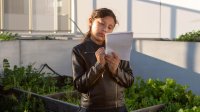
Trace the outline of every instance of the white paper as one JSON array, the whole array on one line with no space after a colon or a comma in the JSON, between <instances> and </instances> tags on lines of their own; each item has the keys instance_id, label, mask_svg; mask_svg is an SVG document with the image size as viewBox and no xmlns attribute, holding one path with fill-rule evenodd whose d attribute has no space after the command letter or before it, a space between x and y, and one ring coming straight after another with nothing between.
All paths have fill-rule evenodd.
<instances>
[{"instance_id":1,"label":"white paper","mask_svg":"<svg viewBox=\"0 0 200 112\"><path fill-rule=\"evenodd\" d=\"M109 53L114 52L121 58L119 59L130 61L130 57L132 46L133 36L133 32L117 32L113 33L107 33L106 36L105 40L106 44L106 51L105 49L106 54L111 54Z\"/></svg>"}]
</instances>

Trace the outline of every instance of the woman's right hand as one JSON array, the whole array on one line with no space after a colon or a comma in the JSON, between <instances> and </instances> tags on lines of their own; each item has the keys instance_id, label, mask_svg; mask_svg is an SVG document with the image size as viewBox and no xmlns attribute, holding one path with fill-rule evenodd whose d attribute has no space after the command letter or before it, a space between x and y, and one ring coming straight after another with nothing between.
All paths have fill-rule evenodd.
<instances>
[{"instance_id":1,"label":"woman's right hand","mask_svg":"<svg viewBox=\"0 0 200 112\"><path fill-rule=\"evenodd\" d=\"M102 47L98 49L95 53L96 58L98 63L102 65L100 66L104 66L106 62L105 59L105 51L104 47Z\"/></svg>"}]
</instances>

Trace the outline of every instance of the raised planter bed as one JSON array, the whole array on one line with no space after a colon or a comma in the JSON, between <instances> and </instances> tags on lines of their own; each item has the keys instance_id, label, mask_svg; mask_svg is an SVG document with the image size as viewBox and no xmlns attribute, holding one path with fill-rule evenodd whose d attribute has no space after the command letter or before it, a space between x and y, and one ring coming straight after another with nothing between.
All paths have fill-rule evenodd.
<instances>
[{"instance_id":1,"label":"raised planter bed","mask_svg":"<svg viewBox=\"0 0 200 112\"><path fill-rule=\"evenodd\" d=\"M65 98L69 98L69 97L77 99L75 100L80 99L80 93L77 92L77 91L74 91L70 92L65 93L67 92L65 92L57 93L49 95L45 95L48 97L50 97L54 99L63 100L68 100ZM140 109L132 111L130 112L158 112L162 110L165 106L164 104L159 104L157 105L156 105Z\"/></svg>"},{"instance_id":2,"label":"raised planter bed","mask_svg":"<svg viewBox=\"0 0 200 112\"><path fill-rule=\"evenodd\" d=\"M158 104L160 105L156 105L144 108L132 111L130 112L158 112L162 110L165 106L164 104Z\"/></svg>"},{"instance_id":3,"label":"raised planter bed","mask_svg":"<svg viewBox=\"0 0 200 112\"><path fill-rule=\"evenodd\" d=\"M49 98L57 100L61 102L67 102L73 106L71 107L75 108L73 110L79 109L78 108L79 106L77 105L80 105L80 93L79 93L76 91L72 91L68 92L62 92L53 94L47 95L44 97L49 97ZM64 108L66 107L61 107ZM63 106L65 106L64 104Z\"/></svg>"},{"instance_id":4,"label":"raised planter bed","mask_svg":"<svg viewBox=\"0 0 200 112\"><path fill-rule=\"evenodd\" d=\"M71 91L67 92L62 92L48 95L45 96L49 97L60 100L68 101L68 98L74 98L71 100L77 100L75 101L74 101L76 105L77 103L79 106L80 102L79 104L81 97L81 93L80 93L76 91Z\"/></svg>"},{"instance_id":5,"label":"raised planter bed","mask_svg":"<svg viewBox=\"0 0 200 112\"><path fill-rule=\"evenodd\" d=\"M65 101L63 101L63 98L67 98L66 95L69 96L74 97L76 99L80 99L80 95L79 93L75 91L69 92L66 93L66 92L57 93L48 95L40 95L35 93L22 90L14 88L6 91L3 90L3 86L0 85L0 96L1 100L3 100L8 99L8 95L14 94L15 95L19 98L21 94L29 95L38 99L41 99L45 106L45 111L48 112L76 112L78 110L79 106L75 104L69 103ZM164 104L159 104L161 105L156 105L140 109L132 111L130 112L158 112L162 109L164 108Z\"/></svg>"},{"instance_id":6,"label":"raised planter bed","mask_svg":"<svg viewBox=\"0 0 200 112\"><path fill-rule=\"evenodd\" d=\"M26 95L37 98L37 99L41 99L44 104L45 108L45 111L50 112L76 112L78 108L78 106L73 104L69 103L59 100L46 96L40 95L35 93L22 90L14 88L6 91L3 90L3 86L0 86L0 96L1 98L5 98L5 100L7 96L13 94L18 98L20 98L20 95Z\"/></svg>"}]
</instances>

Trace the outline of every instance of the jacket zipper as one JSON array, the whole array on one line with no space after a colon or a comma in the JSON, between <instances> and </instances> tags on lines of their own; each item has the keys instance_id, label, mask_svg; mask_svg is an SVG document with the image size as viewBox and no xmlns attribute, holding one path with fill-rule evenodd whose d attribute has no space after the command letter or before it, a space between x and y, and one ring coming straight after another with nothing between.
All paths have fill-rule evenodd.
<instances>
[{"instance_id":1,"label":"jacket zipper","mask_svg":"<svg viewBox=\"0 0 200 112\"><path fill-rule=\"evenodd\" d=\"M116 85L116 101L115 99L116 109L118 106L118 101L117 103L118 96L117 92L118 94L118 90L117 83L115 83Z\"/></svg>"},{"instance_id":2,"label":"jacket zipper","mask_svg":"<svg viewBox=\"0 0 200 112\"><path fill-rule=\"evenodd\" d=\"M92 81L94 82L90 83L93 85L101 76L103 79L104 70L101 75L97 78L95 78L97 79Z\"/></svg>"}]
</instances>

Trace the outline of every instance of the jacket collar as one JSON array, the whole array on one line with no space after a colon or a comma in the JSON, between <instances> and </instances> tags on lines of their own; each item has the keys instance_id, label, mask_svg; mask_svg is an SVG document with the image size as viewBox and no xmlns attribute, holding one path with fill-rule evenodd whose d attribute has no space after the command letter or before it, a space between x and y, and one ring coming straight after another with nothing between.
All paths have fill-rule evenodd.
<instances>
[{"instance_id":1,"label":"jacket collar","mask_svg":"<svg viewBox=\"0 0 200 112\"><path fill-rule=\"evenodd\" d=\"M105 47L105 42L101 45L96 44L94 41L93 42L91 38L88 38L87 40L86 38L86 42L88 42L95 46L101 47Z\"/></svg>"}]
</instances>

